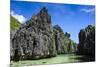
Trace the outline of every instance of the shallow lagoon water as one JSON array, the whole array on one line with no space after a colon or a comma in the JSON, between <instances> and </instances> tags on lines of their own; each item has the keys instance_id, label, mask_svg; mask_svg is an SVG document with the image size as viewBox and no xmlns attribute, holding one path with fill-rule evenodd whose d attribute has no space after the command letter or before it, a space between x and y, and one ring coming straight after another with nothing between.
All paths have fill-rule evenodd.
<instances>
[{"instance_id":1,"label":"shallow lagoon water","mask_svg":"<svg viewBox=\"0 0 100 67\"><path fill-rule=\"evenodd\" d=\"M75 58L79 58L83 57L78 55L72 54L61 54L63 55L58 55L55 57L48 58L36 60L26 60L15 62L11 61L11 67L21 67L19 66L23 67L21 66L27 66L38 65L51 64L56 64L69 63L76 63L82 61L78 59Z\"/></svg>"}]
</instances>

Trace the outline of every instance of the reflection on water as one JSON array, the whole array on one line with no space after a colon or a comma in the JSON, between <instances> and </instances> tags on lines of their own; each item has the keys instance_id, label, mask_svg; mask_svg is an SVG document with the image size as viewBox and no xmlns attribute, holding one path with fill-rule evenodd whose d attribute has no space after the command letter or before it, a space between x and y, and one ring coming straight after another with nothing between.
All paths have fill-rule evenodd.
<instances>
[{"instance_id":1,"label":"reflection on water","mask_svg":"<svg viewBox=\"0 0 100 67\"><path fill-rule=\"evenodd\" d=\"M80 62L88 62L95 61L95 56L89 56L83 55L85 56L79 57L74 58L80 60Z\"/></svg>"},{"instance_id":2,"label":"reflection on water","mask_svg":"<svg viewBox=\"0 0 100 67\"><path fill-rule=\"evenodd\" d=\"M94 61L95 57L91 56L86 56L73 54L61 54L63 55L58 55L55 57L48 58L44 59L34 60L26 60L15 62L11 61L11 67L14 67L19 66L17 67L22 66L27 66L36 65L49 64L57 64L66 63L70 63L83 62Z\"/></svg>"}]
</instances>

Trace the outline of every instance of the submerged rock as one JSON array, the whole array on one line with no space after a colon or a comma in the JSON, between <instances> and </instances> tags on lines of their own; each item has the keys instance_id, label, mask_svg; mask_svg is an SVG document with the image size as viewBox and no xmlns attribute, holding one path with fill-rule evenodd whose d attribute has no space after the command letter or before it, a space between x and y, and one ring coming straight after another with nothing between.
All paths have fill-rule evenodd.
<instances>
[{"instance_id":1,"label":"submerged rock","mask_svg":"<svg viewBox=\"0 0 100 67\"><path fill-rule=\"evenodd\" d=\"M95 26L89 25L84 29L81 29L79 33L79 41L78 50L78 54L89 55L93 55L94 57L95 53Z\"/></svg>"}]
</instances>

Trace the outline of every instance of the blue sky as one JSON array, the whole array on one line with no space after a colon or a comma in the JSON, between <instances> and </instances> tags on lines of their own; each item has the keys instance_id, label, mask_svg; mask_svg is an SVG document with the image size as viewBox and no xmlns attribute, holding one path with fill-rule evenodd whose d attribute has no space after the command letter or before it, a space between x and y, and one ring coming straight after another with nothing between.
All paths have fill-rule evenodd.
<instances>
[{"instance_id":1,"label":"blue sky","mask_svg":"<svg viewBox=\"0 0 100 67\"><path fill-rule=\"evenodd\" d=\"M84 28L90 24L95 25L95 6L91 5L81 5L69 4L65 4L49 3L33 2L16 1L11 1L11 9L10 7L11 11L11 15L12 15L22 23L23 23L29 19L30 19L32 15L34 15L38 13L43 6L44 8L44 6L48 8L49 14L51 15L52 23L53 26L58 24L63 30L65 32L69 32L71 35L71 39L78 43L78 34L80 30L80 29Z\"/></svg>"}]
</instances>

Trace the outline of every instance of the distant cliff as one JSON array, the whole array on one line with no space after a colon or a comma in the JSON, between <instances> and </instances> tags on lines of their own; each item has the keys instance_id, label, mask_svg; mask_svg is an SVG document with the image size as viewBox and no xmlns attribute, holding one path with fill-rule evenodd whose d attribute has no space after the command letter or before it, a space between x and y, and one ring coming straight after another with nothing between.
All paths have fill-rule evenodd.
<instances>
[{"instance_id":1,"label":"distant cliff","mask_svg":"<svg viewBox=\"0 0 100 67\"><path fill-rule=\"evenodd\" d=\"M11 56L11 60L15 60L15 61L27 59L36 59L50 57L56 56L57 54L70 53L75 52L76 50L76 45L70 38L68 33L68 35L66 34L67 35L64 34L62 28L61 30L60 26L55 25L54 27L52 26L51 17L48 13L48 12L47 8L43 7L45 8L42 8L38 14L33 16L31 16L33 17L29 20L18 29L14 35L14 36L11 40L12 45L11 49L12 47Z\"/></svg>"},{"instance_id":2,"label":"distant cliff","mask_svg":"<svg viewBox=\"0 0 100 67\"><path fill-rule=\"evenodd\" d=\"M56 25L53 27L55 40L56 49L58 54L71 53L76 52L77 48L77 47L76 43L71 40L70 38L70 34L66 32L64 35L64 33L60 26L58 25Z\"/></svg>"}]
</instances>

